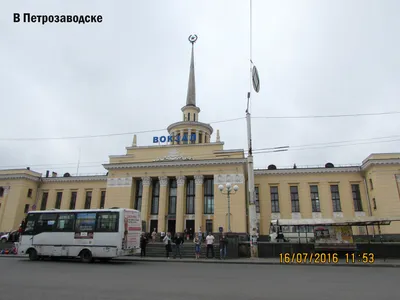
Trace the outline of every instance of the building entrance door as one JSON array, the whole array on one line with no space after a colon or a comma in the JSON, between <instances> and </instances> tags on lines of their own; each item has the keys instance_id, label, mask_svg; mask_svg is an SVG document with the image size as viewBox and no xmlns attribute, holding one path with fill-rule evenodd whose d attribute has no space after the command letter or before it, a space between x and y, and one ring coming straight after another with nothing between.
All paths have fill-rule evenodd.
<instances>
[{"instance_id":1,"label":"building entrance door","mask_svg":"<svg viewBox=\"0 0 400 300\"><path fill-rule=\"evenodd\" d=\"M149 231L151 234L154 230L154 228L157 233L158 224L158 220L150 220L150 226Z\"/></svg>"},{"instance_id":2,"label":"building entrance door","mask_svg":"<svg viewBox=\"0 0 400 300\"><path fill-rule=\"evenodd\" d=\"M175 233L176 221L175 219L169 219L168 221L167 232L170 232L172 237L174 237Z\"/></svg>"},{"instance_id":3,"label":"building entrance door","mask_svg":"<svg viewBox=\"0 0 400 300\"><path fill-rule=\"evenodd\" d=\"M195 220L186 220L186 227L185 227L189 234L190 234L190 238L193 238L194 237L195 227Z\"/></svg>"}]
</instances>

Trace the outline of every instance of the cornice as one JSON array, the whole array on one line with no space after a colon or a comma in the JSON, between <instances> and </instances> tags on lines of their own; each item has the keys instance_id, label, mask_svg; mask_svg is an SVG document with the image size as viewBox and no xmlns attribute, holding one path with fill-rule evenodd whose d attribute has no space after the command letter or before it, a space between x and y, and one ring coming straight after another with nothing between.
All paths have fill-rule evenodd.
<instances>
[{"instance_id":1,"label":"cornice","mask_svg":"<svg viewBox=\"0 0 400 300\"><path fill-rule=\"evenodd\" d=\"M25 174L0 174L0 180L18 180L22 179L34 181L34 182L38 182L40 181L40 177L36 177L31 175Z\"/></svg>"},{"instance_id":2,"label":"cornice","mask_svg":"<svg viewBox=\"0 0 400 300\"><path fill-rule=\"evenodd\" d=\"M205 123L194 121L179 121L181 122L176 122L168 126L167 131L170 133L173 128L182 125L193 128L198 127L202 127L207 128L210 132L210 136L213 132L213 127L212 129L211 125Z\"/></svg>"},{"instance_id":3,"label":"cornice","mask_svg":"<svg viewBox=\"0 0 400 300\"><path fill-rule=\"evenodd\" d=\"M242 149L228 149L226 150L217 150L212 153L217 154L235 153L238 153L243 154L244 152L244 150Z\"/></svg>"},{"instance_id":4,"label":"cornice","mask_svg":"<svg viewBox=\"0 0 400 300\"><path fill-rule=\"evenodd\" d=\"M364 170L371 166L378 165L400 165L400 159L369 159L362 164L361 169L362 170Z\"/></svg>"},{"instance_id":5,"label":"cornice","mask_svg":"<svg viewBox=\"0 0 400 300\"><path fill-rule=\"evenodd\" d=\"M186 105L182 107L181 110L183 112L187 109L193 109L197 111L199 113L201 111L199 107L190 105L188 105L190 106Z\"/></svg>"},{"instance_id":6,"label":"cornice","mask_svg":"<svg viewBox=\"0 0 400 300\"><path fill-rule=\"evenodd\" d=\"M75 182L94 181L107 181L107 176L105 175L100 175L96 176L81 176L61 177L56 177L42 178L43 183L62 182Z\"/></svg>"},{"instance_id":7,"label":"cornice","mask_svg":"<svg viewBox=\"0 0 400 300\"><path fill-rule=\"evenodd\" d=\"M116 158L135 158L135 155L133 154L127 154L123 155L109 155L110 160L111 159ZM141 148L136 146L134 147L131 148Z\"/></svg>"},{"instance_id":8,"label":"cornice","mask_svg":"<svg viewBox=\"0 0 400 300\"><path fill-rule=\"evenodd\" d=\"M224 145L224 142L209 142L211 143L192 144L185 144L163 145L143 146L139 146L131 147L133 146L126 147L126 150L138 150L145 149L164 148L168 148L195 147L203 147L217 145ZM125 155L121 155L121 158L125 157Z\"/></svg>"},{"instance_id":9,"label":"cornice","mask_svg":"<svg viewBox=\"0 0 400 300\"><path fill-rule=\"evenodd\" d=\"M160 167L158 168L167 167L187 167L185 166L191 167L213 165L225 165L238 164L242 164L247 162L247 160L242 158L238 159L226 159L204 160L200 160L178 161L165 161L159 162L137 163L121 163L107 164L103 164L103 167L108 170L119 169L144 168L155 168Z\"/></svg>"},{"instance_id":10,"label":"cornice","mask_svg":"<svg viewBox=\"0 0 400 300\"><path fill-rule=\"evenodd\" d=\"M283 169L272 170L264 169L258 169L254 170L254 174L257 175L277 175L300 174L312 174L335 173L356 173L360 172L360 167L337 167L333 168L311 168Z\"/></svg>"},{"instance_id":11,"label":"cornice","mask_svg":"<svg viewBox=\"0 0 400 300\"><path fill-rule=\"evenodd\" d=\"M31 169L21 168L15 168L11 169L4 169L0 170L0 175L7 175L11 172L14 175L20 174L24 174L37 177L41 177L42 174L38 172L30 170Z\"/></svg>"}]
</instances>

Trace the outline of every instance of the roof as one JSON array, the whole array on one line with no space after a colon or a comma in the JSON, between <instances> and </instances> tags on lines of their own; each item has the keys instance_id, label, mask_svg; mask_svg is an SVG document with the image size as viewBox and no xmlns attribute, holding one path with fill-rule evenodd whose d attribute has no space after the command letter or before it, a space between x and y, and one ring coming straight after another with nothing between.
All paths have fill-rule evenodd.
<instances>
[{"instance_id":1,"label":"roof","mask_svg":"<svg viewBox=\"0 0 400 300\"><path fill-rule=\"evenodd\" d=\"M133 209L123 208L107 208L103 209L85 209L67 210L57 209L43 210L33 211L29 211L29 213L84 213L101 212L105 212L110 211L114 212L126 210L131 211L136 211L140 213L139 211Z\"/></svg>"},{"instance_id":2,"label":"roof","mask_svg":"<svg viewBox=\"0 0 400 300\"><path fill-rule=\"evenodd\" d=\"M351 219L290 219L286 219L272 220L271 223L276 223L281 226L321 226L325 225L340 226L355 226L378 225L389 225L393 221L400 221L400 217L387 217L383 218L371 217L355 217Z\"/></svg>"}]
</instances>

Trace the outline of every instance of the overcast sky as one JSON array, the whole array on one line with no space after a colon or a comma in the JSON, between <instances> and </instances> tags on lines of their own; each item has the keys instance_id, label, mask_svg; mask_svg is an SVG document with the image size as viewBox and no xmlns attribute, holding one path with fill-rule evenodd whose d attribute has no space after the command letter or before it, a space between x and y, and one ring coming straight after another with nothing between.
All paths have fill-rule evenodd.
<instances>
[{"instance_id":1,"label":"overcast sky","mask_svg":"<svg viewBox=\"0 0 400 300\"><path fill-rule=\"evenodd\" d=\"M182 118L180 110L186 100L190 55L189 34L198 34L195 50L197 105L201 108L200 121L211 122L244 117L249 86L249 1L242 0L150 1L75 1L52 0L48 1L1 1L0 8L0 98L1 103L0 168L27 167L43 173L47 169L60 173L75 173L81 147L81 165L79 174L106 172L100 164L108 161L108 155L125 154L125 147L132 143L132 135L88 139L25 141L5 141L8 138L57 137L122 133L164 128ZM252 93L252 117L267 117L354 114L400 111L400 0L275 1L253 0L253 60L259 71L261 86L259 94ZM272 163L281 166L322 165L329 161L335 164L359 163L372 152L400 152L400 114L360 117L300 119L252 119L253 145L255 149L289 145L293 148L288 152L256 154L255 167L263 168ZM37 14L101 14L104 22L89 24L13 23L14 12ZM245 119L213 125L215 132L218 128L226 149L247 148ZM138 135L138 146L152 145L153 135L166 135L166 131ZM326 147L326 142L355 141L344 147ZM322 143L323 148L298 148L294 146ZM398 136L381 140L359 140L389 136Z\"/></svg>"}]
</instances>

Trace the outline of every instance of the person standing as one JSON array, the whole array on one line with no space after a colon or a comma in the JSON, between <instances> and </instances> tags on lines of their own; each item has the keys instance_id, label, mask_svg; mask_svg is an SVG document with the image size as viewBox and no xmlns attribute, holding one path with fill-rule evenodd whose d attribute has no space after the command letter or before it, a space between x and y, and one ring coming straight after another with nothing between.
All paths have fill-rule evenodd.
<instances>
[{"instance_id":1,"label":"person standing","mask_svg":"<svg viewBox=\"0 0 400 300\"><path fill-rule=\"evenodd\" d=\"M184 241L184 240L181 236L180 238L180 234L178 233L176 238L175 241L175 253L174 257L175 259L178 255L179 252L180 259L182 259L181 250L181 246L183 245Z\"/></svg>"},{"instance_id":2,"label":"person standing","mask_svg":"<svg viewBox=\"0 0 400 300\"><path fill-rule=\"evenodd\" d=\"M222 235L219 240L220 254L220 259L225 259L227 255L227 249L228 241L225 235L226 234L222 234Z\"/></svg>"},{"instance_id":3,"label":"person standing","mask_svg":"<svg viewBox=\"0 0 400 300\"><path fill-rule=\"evenodd\" d=\"M212 258L216 257L214 255L214 250L213 246L215 238L214 237L212 234L213 233L208 233L207 238L206 236L207 249L206 253L206 257L209 258L209 252L211 249Z\"/></svg>"},{"instance_id":4,"label":"person standing","mask_svg":"<svg viewBox=\"0 0 400 300\"><path fill-rule=\"evenodd\" d=\"M145 234L146 233L142 233L140 240L141 254L140 256L143 257L147 256L146 255L146 248L148 240Z\"/></svg>"},{"instance_id":5,"label":"person standing","mask_svg":"<svg viewBox=\"0 0 400 300\"><path fill-rule=\"evenodd\" d=\"M166 236L163 239L164 245L165 243L166 255L167 259L169 259L169 253L172 252L172 247L171 234L169 231Z\"/></svg>"},{"instance_id":6,"label":"person standing","mask_svg":"<svg viewBox=\"0 0 400 300\"><path fill-rule=\"evenodd\" d=\"M152 233L152 242L155 243L157 234L156 228L155 227Z\"/></svg>"},{"instance_id":7,"label":"person standing","mask_svg":"<svg viewBox=\"0 0 400 300\"><path fill-rule=\"evenodd\" d=\"M193 241L195 245L195 258L198 259L200 258L201 248L201 239L200 234L196 236L195 237Z\"/></svg>"}]
</instances>

